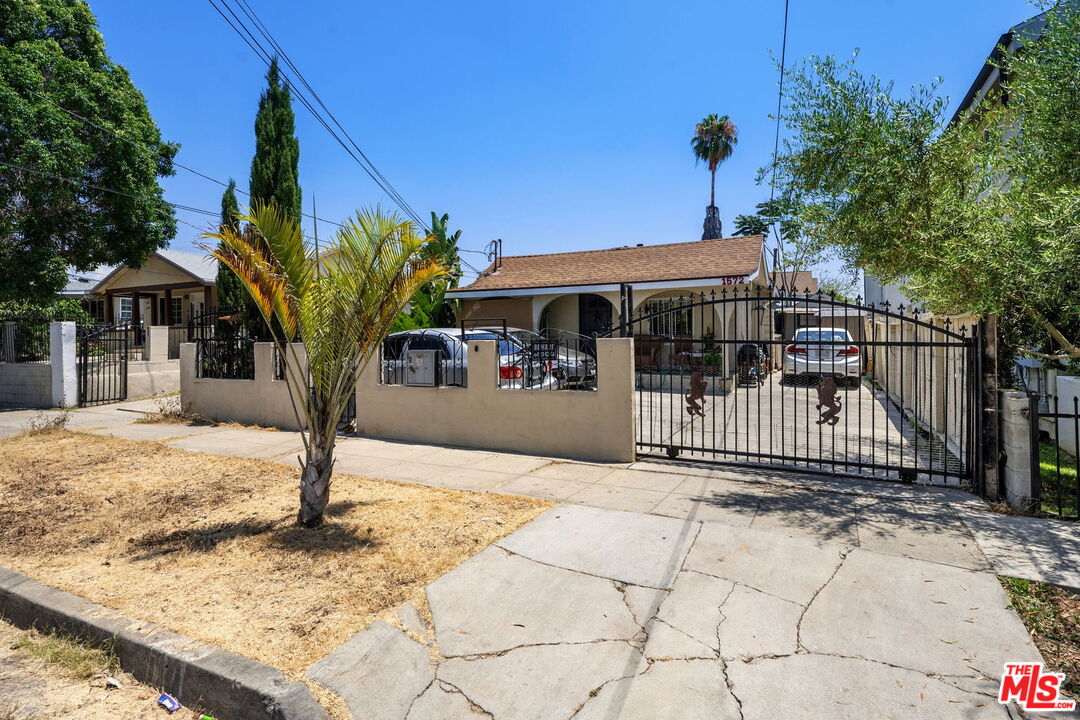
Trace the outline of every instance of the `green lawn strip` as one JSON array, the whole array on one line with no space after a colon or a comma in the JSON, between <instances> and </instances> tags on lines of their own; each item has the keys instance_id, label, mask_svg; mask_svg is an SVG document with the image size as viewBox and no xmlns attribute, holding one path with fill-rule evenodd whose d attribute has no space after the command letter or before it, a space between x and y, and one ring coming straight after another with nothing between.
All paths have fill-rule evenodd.
<instances>
[{"instance_id":1,"label":"green lawn strip","mask_svg":"<svg viewBox=\"0 0 1080 720\"><path fill-rule=\"evenodd\" d=\"M70 676L80 679L90 679L100 674L111 675L119 670L119 663L115 654L111 648L99 648L90 646L71 636L57 633L45 632L36 629L23 632L15 643L14 648L38 660L58 668Z\"/></svg>"},{"instance_id":2,"label":"green lawn strip","mask_svg":"<svg viewBox=\"0 0 1080 720\"><path fill-rule=\"evenodd\" d=\"M1052 442L1041 442L1039 450L1042 510L1051 514L1077 515L1077 489L1076 458L1065 451L1060 449ZM1059 511L1058 494L1060 484L1061 500Z\"/></svg>"},{"instance_id":3,"label":"green lawn strip","mask_svg":"<svg viewBox=\"0 0 1080 720\"><path fill-rule=\"evenodd\" d=\"M1075 698L1080 698L1080 596L1049 584L1003 576L998 577L1010 598L1012 608L1016 610L1043 656L1048 669L1067 675L1062 690Z\"/></svg>"}]
</instances>

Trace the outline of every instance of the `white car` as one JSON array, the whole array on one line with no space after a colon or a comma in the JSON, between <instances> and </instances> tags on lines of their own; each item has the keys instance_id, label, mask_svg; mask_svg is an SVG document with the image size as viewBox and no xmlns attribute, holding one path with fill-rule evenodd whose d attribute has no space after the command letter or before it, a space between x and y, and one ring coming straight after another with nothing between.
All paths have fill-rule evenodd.
<instances>
[{"instance_id":1,"label":"white car","mask_svg":"<svg viewBox=\"0 0 1080 720\"><path fill-rule=\"evenodd\" d=\"M794 382L798 376L831 376L840 381L846 380L851 384L857 384L861 375L862 361L861 352L848 330L842 328L810 327L797 330L791 342L785 348L783 362L783 382L790 384Z\"/></svg>"}]
</instances>

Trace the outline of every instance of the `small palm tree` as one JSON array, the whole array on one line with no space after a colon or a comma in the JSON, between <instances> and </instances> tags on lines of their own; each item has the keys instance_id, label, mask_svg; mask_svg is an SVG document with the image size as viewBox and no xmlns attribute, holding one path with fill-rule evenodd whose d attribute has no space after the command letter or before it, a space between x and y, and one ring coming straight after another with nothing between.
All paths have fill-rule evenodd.
<instances>
[{"instance_id":1,"label":"small palm tree","mask_svg":"<svg viewBox=\"0 0 1080 720\"><path fill-rule=\"evenodd\" d=\"M340 228L321 254L306 246L300 226L274 206L257 203L240 220L248 225L243 232L228 226L203 236L219 243L205 248L240 279L269 327L278 350L284 360L291 398L305 449L305 459L301 466L299 524L307 528L321 525L329 499L337 426L350 397L354 394L359 373L375 353L396 316L419 288L445 275L447 269L437 261L423 256L422 249L431 238L418 235L413 224L381 211L363 211ZM307 374L303 373L292 343L302 339L307 355Z\"/></svg>"},{"instance_id":2,"label":"small palm tree","mask_svg":"<svg viewBox=\"0 0 1080 720\"><path fill-rule=\"evenodd\" d=\"M706 163L711 174L711 186L710 207L715 207L715 173L718 166L730 157L738 141L737 128L727 115L719 116L714 113L709 115L696 125L694 135L691 141L693 152L698 161L702 161Z\"/></svg>"}]
</instances>

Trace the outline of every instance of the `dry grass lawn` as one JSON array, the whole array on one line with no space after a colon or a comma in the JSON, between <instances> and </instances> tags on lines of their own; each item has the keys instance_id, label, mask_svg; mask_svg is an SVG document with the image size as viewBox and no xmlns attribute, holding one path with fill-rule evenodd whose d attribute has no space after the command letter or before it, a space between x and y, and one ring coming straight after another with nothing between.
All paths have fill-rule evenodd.
<instances>
[{"instance_id":1,"label":"dry grass lawn","mask_svg":"<svg viewBox=\"0 0 1080 720\"><path fill-rule=\"evenodd\" d=\"M382 614L407 601L423 605L423 587L497 539L520 527L551 504L525 498L444 490L336 474L327 525L315 531L301 530L294 525L298 494L295 470L269 462L188 452L153 443L53 430L0 439L0 564L139 619L147 620L277 667L297 679L312 664Z\"/></svg>"}]
</instances>

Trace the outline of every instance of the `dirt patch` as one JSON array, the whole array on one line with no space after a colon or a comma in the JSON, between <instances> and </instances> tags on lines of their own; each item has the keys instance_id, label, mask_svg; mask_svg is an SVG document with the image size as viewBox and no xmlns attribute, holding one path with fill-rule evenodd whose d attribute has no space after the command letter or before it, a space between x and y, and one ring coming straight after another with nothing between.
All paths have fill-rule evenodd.
<instances>
[{"instance_id":1,"label":"dirt patch","mask_svg":"<svg viewBox=\"0 0 1080 720\"><path fill-rule=\"evenodd\" d=\"M1080 596L1052 585L1003 576L998 577L1011 599L1011 606L1017 611L1046 662L1048 669L1065 674L1066 678L1062 690L1074 698L1080 699Z\"/></svg>"},{"instance_id":2,"label":"dirt patch","mask_svg":"<svg viewBox=\"0 0 1080 720\"><path fill-rule=\"evenodd\" d=\"M294 525L298 491L296 470L270 462L188 452L156 443L57 431L0 439L0 564L98 603L280 668L294 678L380 615L407 601L422 606L424 586L494 541L523 525L552 504L532 499L440 489L336 474L326 526L309 532Z\"/></svg>"},{"instance_id":3,"label":"dirt patch","mask_svg":"<svg viewBox=\"0 0 1080 720\"><path fill-rule=\"evenodd\" d=\"M156 702L161 692L137 682L115 666L115 658L105 651L87 647L71 640L19 629L0 619L0 720L43 720L47 718L70 717L85 720L138 720L163 717L167 714ZM173 720L194 720L199 714L188 709L183 709L169 716ZM121 687L107 685L109 677L117 681Z\"/></svg>"}]
</instances>

